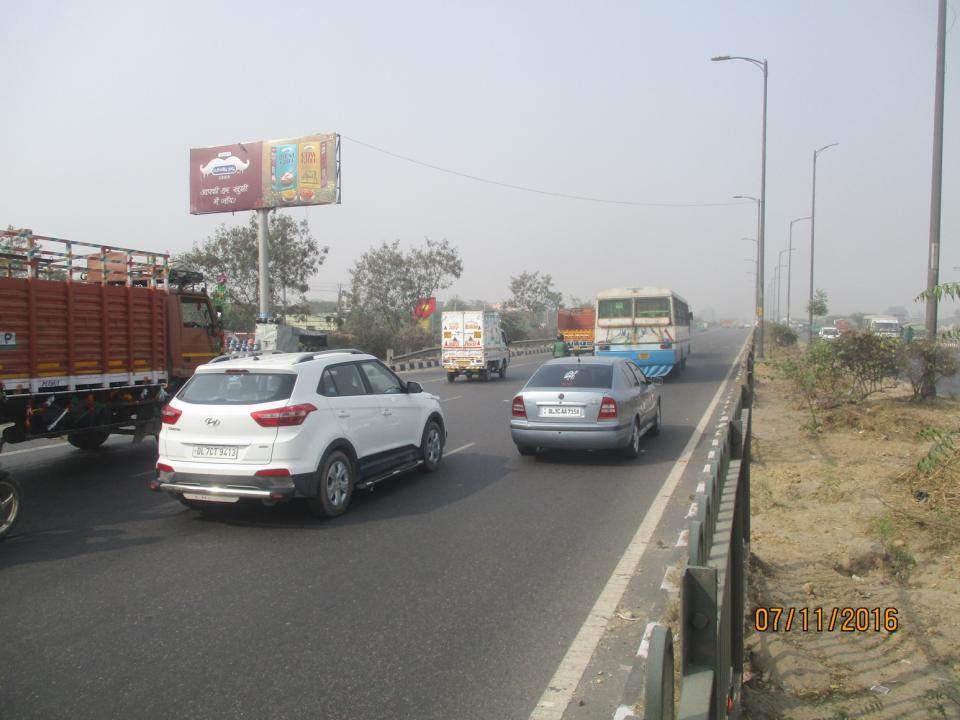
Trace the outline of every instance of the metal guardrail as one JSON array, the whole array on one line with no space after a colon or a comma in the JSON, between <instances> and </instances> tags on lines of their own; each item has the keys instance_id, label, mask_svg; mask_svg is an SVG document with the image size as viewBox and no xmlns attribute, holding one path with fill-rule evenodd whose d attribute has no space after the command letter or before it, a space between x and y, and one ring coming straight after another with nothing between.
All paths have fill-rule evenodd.
<instances>
[{"instance_id":1,"label":"metal guardrail","mask_svg":"<svg viewBox=\"0 0 960 720\"><path fill-rule=\"evenodd\" d=\"M705 478L695 497L696 513L689 526L689 554L680 589L680 668L681 684L679 710L676 715L673 690L674 660L670 629L659 625L653 633L648 660L644 701L644 718L648 720L719 720L735 715L739 707L743 671L747 565L749 556L751 435L754 380L754 357L752 343L741 371L739 392L726 407L718 412L715 435L704 469Z\"/></svg>"},{"instance_id":2,"label":"metal guardrail","mask_svg":"<svg viewBox=\"0 0 960 720\"><path fill-rule=\"evenodd\" d=\"M391 355L392 362L428 357L440 354L442 348L438 346L424 349L400 355ZM524 346L543 345L552 343L555 339L536 339L513 341L509 343L509 347L518 346Z\"/></svg>"}]
</instances>

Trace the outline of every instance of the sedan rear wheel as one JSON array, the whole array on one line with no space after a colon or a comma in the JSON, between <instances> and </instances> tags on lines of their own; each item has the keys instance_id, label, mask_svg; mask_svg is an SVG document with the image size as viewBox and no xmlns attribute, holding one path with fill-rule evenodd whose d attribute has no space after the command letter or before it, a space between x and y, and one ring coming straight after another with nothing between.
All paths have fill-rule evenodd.
<instances>
[{"instance_id":1,"label":"sedan rear wheel","mask_svg":"<svg viewBox=\"0 0 960 720\"><path fill-rule=\"evenodd\" d=\"M0 474L0 539L11 532L19 517L21 498L22 494L19 483L8 474L4 472Z\"/></svg>"},{"instance_id":2,"label":"sedan rear wheel","mask_svg":"<svg viewBox=\"0 0 960 720\"><path fill-rule=\"evenodd\" d=\"M317 496L308 499L308 505L312 513L318 516L333 517L343 514L349 505L353 490L353 466L350 460L344 452L337 450L328 455L321 468Z\"/></svg>"},{"instance_id":3,"label":"sedan rear wheel","mask_svg":"<svg viewBox=\"0 0 960 720\"><path fill-rule=\"evenodd\" d=\"M521 456L535 456L537 453L537 448L530 446L524 446L518 445L517 448L518 451Z\"/></svg>"},{"instance_id":4,"label":"sedan rear wheel","mask_svg":"<svg viewBox=\"0 0 960 720\"><path fill-rule=\"evenodd\" d=\"M656 436L660 434L662 425L662 419L661 404L658 399L656 411L655 423L647 433L652 436Z\"/></svg>"},{"instance_id":5,"label":"sedan rear wheel","mask_svg":"<svg viewBox=\"0 0 960 720\"><path fill-rule=\"evenodd\" d=\"M640 429L639 422L635 420L633 424L631 435L628 445L622 449L623 456L628 459L634 459L638 457L640 453Z\"/></svg>"}]
</instances>

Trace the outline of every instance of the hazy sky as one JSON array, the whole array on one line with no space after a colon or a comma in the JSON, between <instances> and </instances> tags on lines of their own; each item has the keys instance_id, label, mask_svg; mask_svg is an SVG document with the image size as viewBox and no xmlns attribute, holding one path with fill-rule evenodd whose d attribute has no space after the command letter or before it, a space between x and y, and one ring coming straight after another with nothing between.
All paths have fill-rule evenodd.
<instances>
[{"instance_id":1,"label":"hazy sky","mask_svg":"<svg viewBox=\"0 0 960 720\"><path fill-rule=\"evenodd\" d=\"M928 237L936 17L936 0L793 2L369 2L321 4L291 1L281 4L242 2L6 3L0 24L1 112L0 223L30 227L42 234L176 252L205 237L219 223L245 223L247 214L191 216L188 211L188 148L329 130L461 172L560 192L636 201L723 203L736 194L759 195L760 72L744 62L710 63L715 54L748 55L770 61L767 205L768 276L787 240L788 220L810 214L811 150L833 141L841 144L819 157L816 284L830 293L832 310L882 311L889 305L908 305L924 285ZM319 293L348 278L348 269L361 252L380 241L447 237L462 250L465 272L450 293L495 300L506 296L510 275L527 269L550 272L562 292L587 297L613 285L670 285L698 308L748 316L752 308L751 244L739 239L756 233L755 205L693 208L624 207L544 197L459 179L385 156L343 139L343 205L286 211L309 220L316 236L332 248L316 284ZM942 278L960 280L960 142L960 51L953 7L948 10ZM794 236L794 314L802 310L808 282L809 223L797 223Z\"/></svg>"}]
</instances>

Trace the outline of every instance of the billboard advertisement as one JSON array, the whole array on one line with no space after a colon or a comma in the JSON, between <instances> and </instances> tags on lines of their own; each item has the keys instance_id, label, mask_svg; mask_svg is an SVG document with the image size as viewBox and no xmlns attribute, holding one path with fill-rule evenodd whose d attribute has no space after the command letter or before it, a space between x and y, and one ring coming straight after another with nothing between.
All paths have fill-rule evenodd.
<instances>
[{"instance_id":1,"label":"billboard advertisement","mask_svg":"<svg viewBox=\"0 0 960 720\"><path fill-rule=\"evenodd\" d=\"M333 133L287 139L249 142L190 150L190 213L195 214L226 212L267 208L339 203L340 197L340 169L339 136Z\"/></svg>"}]
</instances>

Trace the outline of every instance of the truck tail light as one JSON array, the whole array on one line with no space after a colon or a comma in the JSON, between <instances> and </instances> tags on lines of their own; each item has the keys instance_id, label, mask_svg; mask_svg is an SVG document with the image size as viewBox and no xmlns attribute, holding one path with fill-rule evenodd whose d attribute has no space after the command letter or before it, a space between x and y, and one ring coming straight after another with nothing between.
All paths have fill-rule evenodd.
<instances>
[{"instance_id":1,"label":"truck tail light","mask_svg":"<svg viewBox=\"0 0 960 720\"><path fill-rule=\"evenodd\" d=\"M182 411L168 404L163 407L161 411L161 419L163 424L173 425L177 423L182 414Z\"/></svg>"},{"instance_id":2,"label":"truck tail light","mask_svg":"<svg viewBox=\"0 0 960 720\"><path fill-rule=\"evenodd\" d=\"M255 472L255 476L264 477L290 477L291 475L290 471L285 468L273 468L271 469L263 469Z\"/></svg>"},{"instance_id":3,"label":"truck tail light","mask_svg":"<svg viewBox=\"0 0 960 720\"><path fill-rule=\"evenodd\" d=\"M524 401L522 396L518 395L512 400L511 413L512 417L527 419Z\"/></svg>"},{"instance_id":4,"label":"truck tail light","mask_svg":"<svg viewBox=\"0 0 960 720\"><path fill-rule=\"evenodd\" d=\"M604 397L601 402L600 409L598 416L598 420L603 420L618 419L618 409L616 401L612 398L608 397Z\"/></svg>"},{"instance_id":5,"label":"truck tail light","mask_svg":"<svg viewBox=\"0 0 960 720\"><path fill-rule=\"evenodd\" d=\"M258 411L251 413L252 419L262 427L277 427L298 426L302 424L310 413L318 409L312 404L306 403L297 405Z\"/></svg>"}]
</instances>

